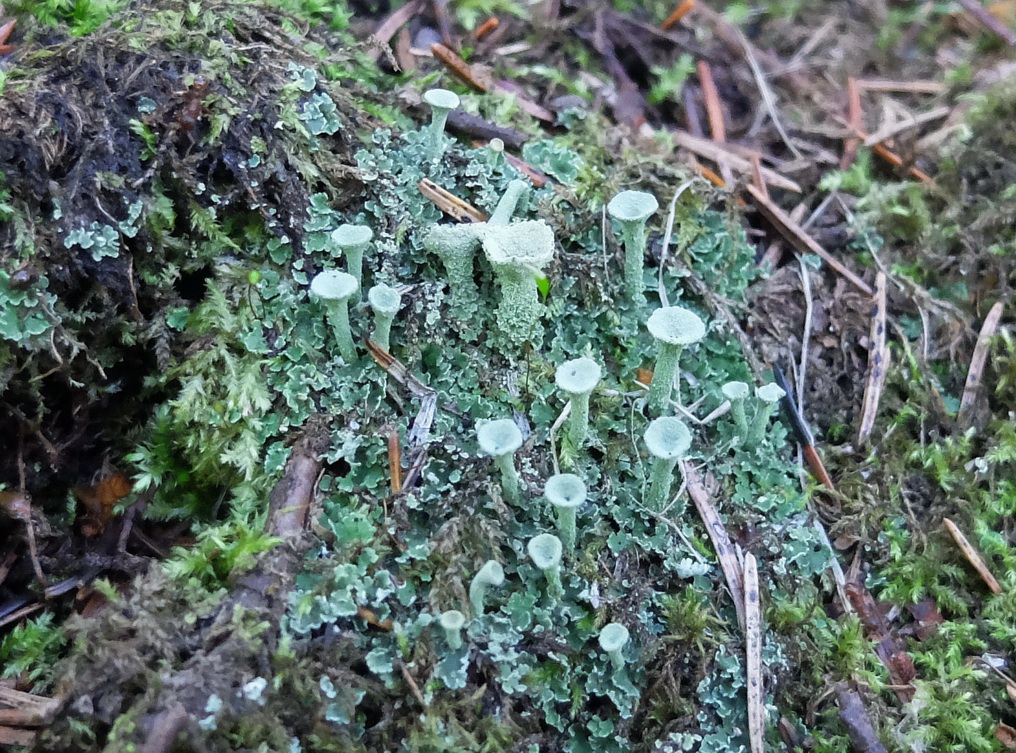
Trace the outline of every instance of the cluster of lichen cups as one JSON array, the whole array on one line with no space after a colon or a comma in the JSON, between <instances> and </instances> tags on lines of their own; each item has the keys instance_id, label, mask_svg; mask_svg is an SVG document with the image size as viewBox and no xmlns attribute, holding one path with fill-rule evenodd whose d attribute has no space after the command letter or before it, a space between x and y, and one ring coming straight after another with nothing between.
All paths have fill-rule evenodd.
<instances>
[{"instance_id":1,"label":"cluster of lichen cups","mask_svg":"<svg viewBox=\"0 0 1016 753\"><path fill-rule=\"evenodd\" d=\"M347 262L347 271L327 269L319 273L311 280L310 289L312 296L322 302L340 354L347 363L354 361L357 355L349 318L349 306L359 302L362 283L363 256L373 238L373 232L368 226L344 224L331 233L332 240L343 253ZM374 316L374 329L371 338L384 350L390 350L390 332L395 317L402 305L401 295L398 290L387 285L377 284L368 291L368 302Z\"/></svg>"},{"instance_id":2,"label":"cluster of lichen cups","mask_svg":"<svg viewBox=\"0 0 1016 753\"><path fill-rule=\"evenodd\" d=\"M750 390L749 385L739 381L724 383L720 390L730 404L730 411L734 421L738 439L743 446L752 447L758 446L764 438L769 422L778 403L786 394L782 388L774 383L762 385L755 390L756 401L753 418L750 425L747 418L746 403Z\"/></svg>"},{"instance_id":3,"label":"cluster of lichen cups","mask_svg":"<svg viewBox=\"0 0 1016 753\"><path fill-rule=\"evenodd\" d=\"M553 258L555 241L550 227L542 220L511 221L530 188L525 180L512 180L486 223L432 226L423 237L424 247L439 257L447 274L453 314L464 321L473 317L481 303L473 272L478 250L482 249L500 288L500 303L495 321L504 340L515 345L539 341L541 308L535 276ZM650 315L645 325L657 345L656 363L645 404L652 419L642 436L650 461L649 483L642 502L647 510L656 515L669 511L676 466L691 449L692 435L687 426L670 412L681 405L681 359L685 349L704 339L707 326L697 314L680 306L663 306ZM587 500L587 487L579 474L559 472L545 481L544 495L554 514L556 533L539 533L527 543L526 551L532 564L541 572L549 601L556 604L564 595L562 563L574 557L578 539L576 512ZM363 254L374 236L369 227L344 225L332 232L332 240L346 255L347 271L325 270L310 283L313 295L324 303L340 354L348 363L357 357L347 312L351 301L358 302L362 281ZM624 291L633 304L644 304L643 266L646 248L646 220L658 210L658 201L650 194L627 190L613 197L606 210L619 223L624 254ZM555 383L568 400L569 410L565 435L573 450L581 450L589 439L590 398L602 379L602 368L593 358L581 357L564 362L555 370ZM513 457L523 444L523 435L514 420L504 419L481 422L476 429L479 448L497 465L502 497L511 504L523 504L525 491ZM783 390L773 384L755 390L757 403L750 422L746 410L750 387L742 382L729 382L722 389L743 444L759 444ZM383 349L390 349L390 328L402 301L397 289L379 283L369 290L367 300L374 314L373 340ZM445 150L444 128L449 112L460 104L456 95L435 89L424 96L434 112L429 131L429 155L436 161ZM468 594L473 619L483 616L489 590L505 584L505 569L495 560L489 560L473 575ZM599 632L598 641L616 672L624 669L623 651L631 636L621 623L609 623ZM437 616L448 648L456 652L463 647L462 631L468 621L465 613L452 608ZM487 156L491 165L502 165L504 144L492 142Z\"/></svg>"}]
</instances>

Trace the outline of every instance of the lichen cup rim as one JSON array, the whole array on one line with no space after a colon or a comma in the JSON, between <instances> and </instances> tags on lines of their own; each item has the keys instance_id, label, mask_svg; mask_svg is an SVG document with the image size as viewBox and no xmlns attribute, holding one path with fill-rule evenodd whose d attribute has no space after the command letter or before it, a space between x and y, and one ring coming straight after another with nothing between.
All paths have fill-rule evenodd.
<instances>
[{"instance_id":1,"label":"lichen cup rim","mask_svg":"<svg viewBox=\"0 0 1016 753\"><path fill-rule=\"evenodd\" d=\"M456 93L446 89L440 88L433 88L425 91L422 97L425 102L433 107L450 110L458 107L461 103L461 99Z\"/></svg>"},{"instance_id":2,"label":"lichen cup rim","mask_svg":"<svg viewBox=\"0 0 1016 753\"><path fill-rule=\"evenodd\" d=\"M622 649L628 642L630 638L630 633L624 625L616 622L612 622L603 627L599 633L598 640L601 649L608 653Z\"/></svg>"},{"instance_id":3,"label":"lichen cup rim","mask_svg":"<svg viewBox=\"0 0 1016 753\"><path fill-rule=\"evenodd\" d=\"M505 580L504 570L501 564L495 560L488 560L477 572L474 578L480 578L489 585L496 586L502 585Z\"/></svg>"},{"instance_id":4,"label":"lichen cup rim","mask_svg":"<svg viewBox=\"0 0 1016 753\"><path fill-rule=\"evenodd\" d=\"M693 311L678 306L669 306L655 310L646 323L650 333L655 339L668 344L685 346L700 342L705 336L706 330L704 321Z\"/></svg>"},{"instance_id":5,"label":"lichen cup rim","mask_svg":"<svg viewBox=\"0 0 1016 753\"><path fill-rule=\"evenodd\" d=\"M563 555L563 544L558 536L548 533L544 533L533 537L527 544L527 551L534 564L541 570L551 569L560 565Z\"/></svg>"},{"instance_id":6,"label":"lichen cup rim","mask_svg":"<svg viewBox=\"0 0 1016 753\"><path fill-rule=\"evenodd\" d=\"M768 403L776 403L786 395L785 391L775 383L770 383L758 387L755 392L756 396L761 400Z\"/></svg>"},{"instance_id":7,"label":"lichen cup rim","mask_svg":"<svg viewBox=\"0 0 1016 753\"><path fill-rule=\"evenodd\" d=\"M544 488L544 495L555 507L570 508L576 508L582 505L587 497L587 488L583 480L575 474L567 473L561 473L548 478Z\"/></svg>"},{"instance_id":8,"label":"lichen cup rim","mask_svg":"<svg viewBox=\"0 0 1016 753\"><path fill-rule=\"evenodd\" d=\"M544 220L525 220L502 225L487 225L482 232L482 248L489 262L493 265L523 265L535 270L539 270L554 258L555 243L553 231Z\"/></svg>"},{"instance_id":9,"label":"lichen cup rim","mask_svg":"<svg viewBox=\"0 0 1016 753\"><path fill-rule=\"evenodd\" d=\"M310 289L313 295L322 300L329 301L341 301L352 297L359 289L359 284L353 275L337 270L326 270L315 275L311 282Z\"/></svg>"},{"instance_id":10,"label":"lichen cup rim","mask_svg":"<svg viewBox=\"0 0 1016 753\"><path fill-rule=\"evenodd\" d=\"M726 398L730 400L737 400L747 398L750 393L750 389L748 384L742 381L735 381L726 382L721 387L721 391Z\"/></svg>"},{"instance_id":11,"label":"lichen cup rim","mask_svg":"<svg viewBox=\"0 0 1016 753\"><path fill-rule=\"evenodd\" d=\"M560 389L569 394L583 394L591 392L597 385L602 377L602 369L596 361L586 356L566 361L557 367L555 374L555 382Z\"/></svg>"},{"instance_id":12,"label":"lichen cup rim","mask_svg":"<svg viewBox=\"0 0 1016 753\"><path fill-rule=\"evenodd\" d=\"M611 199L607 206L607 212L613 218L623 222L641 222L646 220L658 210L659 206L658 201L654 195L646 192L631 190L626 190L618 193Z\"/></svg>"},{"instance_id":13,"label":"lichen cup rim","mask_svg":"<svg viewBox=\"0 0 1016 753\"><path fill-rule=\"evenodd\" d=\"M383 284L376 284L368 291L368 301L373 308L382 312L396 314L401 306L402 297L398 290L390 286Z\"/></svg>"},{"instance_id":14,"label":"lichen cup rim","mask_svg":"<svg viewBox=\"0 0 1016 753\"><path fill-rule=\"evenodd\" d=\"M371 241L374 236L373 231L369 226L346 223L339 226L331 232L331 237L334 242L341 247L353 247L365 245Z\"/></svg>"},{"instance_id":15,"label":"lichen cup rim","mask_svg":"<svg viewBox=\"0 0 1016 753\"><path fill-rule=\"evenodd\" d=\"M453 610L443 611L439 617L439 621L442 628L450 630L454 630L461 629L465 624L467 620L465 614L458 610Z\"/></svg>"},{"instance_id":16,"label":"lichen cup rim","mask_svg":"<svg viewBox=\"0 0 1016 753\"><path fill-rule=\"evenodd\" d=\"M650 453L654 457L667 460L679 459L685 455L691 447L692 435L686 424L676 417L670 416L664 416L653 420L649 425L644 434L644 440Z\"/></svg>"},{"instance_id":17,"label":"lichen cup rim","mask_svg":"<svg viewBox=\"0 0 1016 753\"><path fill-rule=\"evenodd\" d=\"M522 433L513 420L508 418L492 420L481 424L477 427L477 439L481 449L486 454L494 457L517 451L522 446L523 440Z\"/></svg>"}]
</instances>

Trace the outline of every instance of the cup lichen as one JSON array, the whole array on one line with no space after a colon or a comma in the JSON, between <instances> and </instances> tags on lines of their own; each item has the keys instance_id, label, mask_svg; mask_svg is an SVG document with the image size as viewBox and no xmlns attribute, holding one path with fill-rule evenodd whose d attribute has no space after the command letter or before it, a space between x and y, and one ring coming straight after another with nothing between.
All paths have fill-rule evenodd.
<instances>
[{"instance_id":1,"label":"cup lichen","mask_svg":"<svg viewBox=\"0 0 1016 753\"><path fill-rule=\"evenodd\" d=\"M748 384L741 381L730 381L721 386L721 391L725 398L730 401L731 411L741 441L747 441L749 433L749 428L746 415L744 403L750 392Z\"/></svg>"},{"instance_id":2,"label":"cup lichen","mask_svg":"<svg viewBox=\"0 0 1016 753\"><path fill-rule=\"evenodd\" d=\"M662 511L669 500L674 468L678 460L685 456L691 445L691 433L685 424L677 418L667 416L655 419L651 422L644 435L646 446L653 459L650 480L650 488L645 499L645 506L656 513Z\"/></svg>"},{"instance_id":3,"label":"cup lichen","mask_svg":"<svg viewBox=\"0 0 1016 753\"><path fill-rule=\"evenodd\" d=\"M542 313L537 277L543 267L553 259L555 242L552 230L544 221L518 221L504 225L487 225L483 233L483 250L495 273L501 296L496 316L499 331L511 346L520 347L527 342L538 343L541 339L540 317Z\"/></svg>"},{"instance_id":4,"label":"cup lichen","mask_svg":"<svg viewBox=\"0 0 1016 753\"><path fill-rule=\"evenodd\" d=\"M401 307L402 298L400 292L396 289L383 284L379 284L372 287L368 293L368 300L374 315L374 330L371 338L382 348L386 351L390 350L390 331L395 316Z\"/></svg>"},{"instance_id":5,"label":"cup lichen","mask_svg":"<svg viewBox=\"0 0 1016 753\"><path fill-rule=\"evenodd\" d=\"M577 536L576 527L576 513L579 507L586 501L587 491L585 484L579 476L570 473L554 474L545 484L544 493L546 498L556 510L558 531L564 548L569 552L574 552Z\"/></svg>"},{"instance_id":6,"label":"cup lichen","mask_svg":"<svg viewBox=\"0 0 1016 753\"><path fill-rule=\"evenodd\" d=\"M598 384L602 374L601 367L593 359L582 357L567 361L560 365L555 372L555 382L562 391L569 395L571 406L571 412L568 419L567 437L577 447L583 445L588 429L589 401L592 392Z\"/></svg>"},{"instance_id":7,"label":"cup lichen","mask_svg":"<svg viewBox=\"0 0 1016 753\"><path fill-rule=\"evenodd\" d=\"M462 645L462 637L461 632L466 622L466 617L460 610L447 610L440 615L439 622L445 634L446 641L449 648L454 651L458 650Z\"/></svg>"},{"instance_id":8,"label":"cup lichen","mask_svg":"<svg viewBox=\"0 0 1016 753\"><path fill-rule=\"evenodd\" d=\"M333 270L327 270L318 274L312 279L310 287L311 293L324 303L329 321L332 327L342 358L348 363L356 360L356 351L350 328L348 313L349 301L359 292L359 285L353 276L344 272Z\"/></svg>"},{"instance_id":9,"label":"cup lichen","mask_svg":"<svg viewBox=\"0 0 1016 753\"><path fill-rule=\"evenodd\" d=\"M548 594L554 599L560 598L563 594L563 589L560 572L560 568L563 552L562 541L554 534L544 533L534 537L528 542L527 549L530 558L536 567L542 571L547 582Z\"/></svg>"},{"instance_id":10,"label":"cup lichen","mask_svg":"<svg viewBox=\"0 0 1016 753\"><path fill-rule=\"evenodd\" d=\"M432 109L432 118L429 130L429 137L428 156L431 161L438 160L443 156L445 148L444 130L450 112L459 106L460 98L455 93L445 89L438 88L429 90L422 95L424 100Z\"/></svg>"},{"instance_id":11,"label":"cup lichen","mask_svg":"<svg viewBox=\"0 0 1016 753\"><path fill-rule=\"evenodd\" d=\"M758 401L754 417L747 440L749 445L756 445L761 443L770 419L776 406L786 393L781 387L774 383L770 383L756 388L755 394Z\"/></svg>"},{"instance_id":12,"label":"cup lichen","mask_svg":"<svg viewBox=\"0 0 1016 753\"><path fill-rule=\"evenodd\" d=\"M625 288L631 300L637 303L644 303L644 291L643 271L646 248L646 237L645 228L647 219L657 211L659 205L656 198L651 194L645 192L626 190L614 196L607 206L607 213L620 223L622 240L624 248L624 270Z\"/></svg>"},{"instance_id":13,"label":"cup lichen","mask_svg":"<svg viewBox=\"0 0 1016 753\"><path fill-rule=\"evenodd\" d=\"M656 310L649 318L647 328L656 341L658 350L656 363L648 399L648 406L653 415L662 415L669 406L672 390L676 399L680 404L680 386L674 382L679 366L680 358L684 348L703 339L705 335L705 324L698 315L687 309L675 306L670 306Z\"/></svg>"},{"instance_id":14,"label":"cup lichen","mask_svg":"<svg viewBox=\"0 0 1016 753\"><path fill-rule=\"evenodd\" d=\"M615 671L620 671L625 665L623 651L630 638L629 630L623 625L615 622L605 625L598 636L598 641L601 648L609 657Z\"/></svg>"},{"instance_id":15,"label":"cup lichen","mask_svg":"<svg viewBox=\"0 0 1016 753\"><path fill-rule=\"evenodd\" d=\"M504 584L505 580L503 568L496 560L488 560L474 576L469 586L469 597L473 612L473 616L477 617L483 614L487 589L491 587L499 587Z\"/></svg>"},{"instance_id":16,"label":"cup lichen","mask_svg":"<svg viewBox=\"0 0 1016 753\"><path fill-rule=\"evenodd\" d=\"M362 285L362 269L364 253L373 238L373 232L370 227L364 225L342 224L331 233L332 242L341 249L347 261L347 272L355 278L359 289Z\"/></svg>"},{"instance_id":17,"label":"cup lichen","mask_svg":"<svg viewBox=\"0 0 1016 753\"><path fill-rule=\"evenodd\" d=\"M505 499L512 503L517 504L521 502L520 483L519 476L514 464L514 454L521 446L523 442L521 431L512 419L497 419L480 424L477 429L477 437L481 451L494 459L501 472L502 489Z\"/></svg>"},{"instance_id":18,"label":"cup lichen","mask_svg":"<svg viewBox=\"0 0 1016 753\"><path fill-rule=\"evenodd\" d=\"M481 241L479 231L475 225L434 225L423 238L423 245L430 252L439 257L446 271L450 294L450 304L453 315L461 321L466 322L472 318L478 307L480 295L474 277L474 260Z\"/></svg>"}]
</instances>

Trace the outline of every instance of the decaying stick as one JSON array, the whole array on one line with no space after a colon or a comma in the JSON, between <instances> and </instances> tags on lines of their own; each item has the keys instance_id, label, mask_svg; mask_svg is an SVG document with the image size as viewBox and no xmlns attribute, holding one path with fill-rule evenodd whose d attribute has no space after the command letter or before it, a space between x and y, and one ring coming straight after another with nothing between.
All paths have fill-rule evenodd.
<instances>
[{"instance_id":1,"label":"decaying stick","mask_svg":"<svg viewBox=\"0 0 1016 753\"><path fill-rule=\"evenodd\" d=\"M749 739L752 753L763 753L765 736L766 714L764 703L765 696L762 672L762 635L760 593L756 559L752 553L746 552L744 558L745 636L747 696Z\"/></svg>"},{"instance_id":2,"label":"decaying stick","mask_svg":"<svg viewBox=\"0 0 1016 753\"><path fill-rule=\"evenodd\" d=\"M886 274L880 271L876 274L874 303L869 338L869 364L868 379L864 394L858 438L858 445L865 445L873 430L890 361L890 353L886 346L887 305Z\"/></svg>"},{"instance_id":3,"label":"decaying stick","mask_svg":"<svg viewBox=\"0 0 1016 753\"><path fill-rule=\"evenodd\" d=\"M994 595L1001 593L1002 589L1000 585L988 568L980 554L954 522L946 517L942 522L965 557Z\"/></svg>"},{"instance_id":4,"label":"decaying stick","mask_svg":"<svg viewBox=\"0 0 1016 753\"><path fill-rule=\"evenodd\" d=\"M425 178L418 183L419 191L443 212L457 221L462 223L483 222L487 221L487 216L482 212L429 179Z\"/></svg>"},{"instance_id":5,"label":"decaying stick","mask_svg":"<svg viewBox=\"0 0 1016 753\"><path fill-rule=\"evenodd\" d=\"M746 628L745 603L743 588L744 575L734 546L716 508L696 471L689 462L681 459L680 463L686 484L688 493L696 507L716 550L718 559L733 600L739 625L743 632Z\"/></svg>"},{"instance_id":6,"label":"decaying stick","mask_svg":"<svg viewBox=\"0 0 1016 753\"><path fill-rule=\"evenodd\" d=\"M930 122L947 117L953 112L953 108L948 106L940 106L902 121L888 125L868 135L864 142L865 146L870 147L893 138L902 133Z\"/></svg>"},{"instance_id":7,"label":"decaying stick","mask_svg":"<svg viewBox=\"0 0 1016 753\"><path fill-rule=\"evenodd\" d=\"M727 164L738 173L751 174L752 168L750 160L733 152L730 147L715 143L709 140L699 138L680 130L675 130L671 132L676 144L694 153L699 156L719 164ZM802 193L800 185L788 178L768 168L762 167L761 172L766 182L769 186L798 193Z\"/></svg>"},{"instance_id":8,"label":"decaying stick","mask_svg":"<svg viewBox=\"0 0 1016 753\"><path fill-rule=\"evenodd\" d=\"M660 28L665 31L669 30L678 24L695 6L695 0L682 0L662 23Z\"/></svg>"},{"instance_id":9,"label":"decaying stick","mask_svg":"<svg viewBox=\"0 0 1016 753\"><path fill-rule=\"evenodd\" d=\"M859 90L870 92L896 92L926 94L939 94L947 90L948 86L944 83L932 81L918 81L914 82L880 79L858 79L854 82Z\"/></svg>"},{"instance_id":10,"label":"decaying stick","mask_svg":"<svg viewBox=\"0 0 1016 753\"><path fill-rule=\"evenodd\" d=\"M763 195L761 191L749 184L744 187L762 213L776 229L782 235L800 252L818 255L834 270L861 291L870 296L874 293L871 287L823 248L805 231L774 203Z\"/></svg>"},{"instance_id":11,"label":"decaying stick","mask_svg":"<svg viewBox=\"0 0 1016 753\"><path fill-rule=\"evenodd\" d=\"M847 119L852 129L861 130L863 125L862 116L862 107L858 85L856 80L850 76L847 81ZM860 139L854 135L844 139L844 151L840 163L840 168L844 170L850 167L855 160L860 143Z\"/></svg>"},{"instance_id":12,"label":"decaying stick","mask_svg":"<svg viewBox=\"0 0 1016 753\"><path fill-rule=\"evenodd\" d=\"M957 421L962 428L969 425L976 400L979 393L985 366L990 349L991 338L996 334L1002 315L1005 304L1000 300L993 305L985 319L977 339L971 360L965 384L957 417Z\"/></svg>"},{"instance_id":13,"label":"decaying stick","mask_svg":"<svg viewBox=\"0 0 1016 753\"><path fill-rule=\"evenodd\" d=\"M835 690L840 718L846 728L853 747L859 753L886 753L886 749L880 740L876 732L870 716L858 692L845 682L840 682L835 686Z\"/></svg>"},{"instance_id":14,"label":"decaying stick","mask_svg":"<svg viewBox=\"0 0 1016 753\"><path fill-rule=\"evenodd\" d=\"M978 0L957 0L958 4L976 21L984 28L996 35L1009 46L1016 46L1016 34L1004 22L997 18Z\"/></svg>"},{"instance_id":15,"label":"decaying stick","mask_svg":"<svg viewBox=\"0 0 1016 753\"><path fill-rule=\"evenodd\" d=\"M376 61L380 56L382 48L387 45L398 30L412 19L421 9L423 4L422 0L411 0L393 12L380 24L372 36L372 40L378 45L367 53Z\"/></svg>"}]
</instances>

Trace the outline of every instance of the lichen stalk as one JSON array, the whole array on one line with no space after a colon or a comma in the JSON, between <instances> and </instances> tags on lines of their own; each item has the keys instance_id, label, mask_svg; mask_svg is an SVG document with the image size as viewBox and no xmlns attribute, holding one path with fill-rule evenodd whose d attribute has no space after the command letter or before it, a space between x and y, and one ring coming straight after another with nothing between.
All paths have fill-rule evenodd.
<instances>
[{"instance_id":1,"label":"lichen stalk","mask_svg":"<svg viewBox=\"0 0 1016 753\"><path fill-rule=\"evenodd\" d=\"M372 334L372 339L382 348L388 352L390 349L390 333L395 315L391 313L379 310L374 310L374 330Z\"/></svg>"},{"instance_id":2,"label":"lichen stalk","mask_svg":"<svg viewBox=\"0 0 1016 753\"><path fill-rule=\"evenodd\" d=\"M488 221L488 225L508 225L520 202L529 194L529 184L526 180L516 179L509 182L504 194L499 201L494 211L490 216Z\"/></svg>"},{"instance_id":3,"label":"lichen stalk","mask_svg":"<svg viewBox=\"0 0 1016 753\"><path fill-rule=\"evenodd\" d=\"M444 135L446 125L451 109L432 106L432 117L429 129L428 156L431 161L439 160L443 155L445 150Z\"/></svg>"},{"instance_id":4,"label":"lichen stalk","mask_svg":"<svg viewBox=\"0 0 1016 753\"><path fill-rule=\"evenodd\" d=\"M645 499L646 507L655 512L661 512L669 500L677 458L670 459L666 458L653 458L651 466L650 481L650 487Z\"/></svg>"},{"instance_id":5,"label":"lichen stalk","mask_svg":"<svg viewBox=\"0 0 1016 753\"><path fill-rule=\"evenodd\" d=\"M631 300L636 303L645 303L643 274L646 246L645 221L641 222L622 222L622 239L624 250L624 273L626 290Z\"/></svg>"},{"instance_id":6,"label":"lichen stalk","mask_svg":"<svg viewBox=\"0 0 1016 753\"><path fill-rule=\"evenodd\" d=\"M571 410L568 420L567 436L574 446L579 447L584 443L588 428L588 424L590 393L574 393L570 395Z\"/></svg>"},{"instance_id":7,"label":"lichen stalk","mask_svg":"<svg viewBox=\"0 0 1016 753\"><path fill-rule=\"evenodd\" d=\"M327 314L337 342L340 355L348 363L355 361L357 356L354 341L352 337L348 313L348 301L329 301L326 305Z\"/></svg>"},{"instance_id":8,"label":"lichen stalk","mask_svg":"<svg viewBox=\"0 0 1016 753\"><path fill-rule=\"evenodd\" d=\"M557 527L564 549L568 552L573 553L575 549L577 538L577 516L575 507L567 507L557 506Z\"/></svg>"},{"instance_id":9,"label":"lichen stalk","mask_svg":"<svg viewBox=\"0 0 1016 753\"><path fill-rule=\"evenodd\" d=\"M652 414L657 416L662 415L668 410L672 394L676 400L680 403L680 386L675 384L675 380L683 347L658 341L658 353L648 397L648 406Z\"/></svg>"},{"instance_id":10,"label":"lichen stalk","mask_svg":"<svg viewBox=\"0 0 1016 753\"><path fill-rule=\"evenodd\" d=\"M538 344L542 337L540 322L542 310L539 300L539 289L531 270L510 265L497 265L495 272L500 285L501 298L498 309L498 318L499 326L506 339L513 346L520 347L527 342Z\"/></svg>"},{"instance_id":11,"label":"lichen stalk","mask_svg":"<svg viewBox=\"0 0 1016 753\"><path fill-rule=\"evenodd\" d=\"M554 600L560 599L563 595L563 588L560 570L560 565L542 570L547 583L547 594Z\"/></svg>"},{"instance_id":12,"label":"lichen stalk","mask_svg":"<svg viewBox=\"0 0 1016 753\"><path fill-rule=\"evenodd\" d=\"M744 398L731 400L731 413L738 431L739 436L747 440L750 433L745 410L744 402Z\"/></svg>"},{"instance_id":13,"label":"lichen stalk","mask_svg":"<svg viewBox=\"0 0 1016 753\"><path fill-rule=\"evenodd\" d=\"M362 287L362 274L363 260L366 244L363 245L349 246L344 249L347 262L347 272L356 279L359 288L354 298L357 303L360 299Z\"/></svg>"},{"instance_id":14,"label":"lichen stalk","mask_svg":"<svg viewBox=\"0 0 1016 753\"><path fill-rule=\"evenodd\" d=\"M756 410L755 415L748 434L747 445L754 446L762 442L776 403L772 403L759 400Z\"/></svg>"},{"instance_id":15,"label":"lichen stalk","mask_svg":"<svg viewBox=\"0 0 1016 753\"><path fill-rule=\"evenodd\" d=\"M469 589L469 597L474 617L478 617L484 613L484 606L487 590L490 586L500 586L504 581L503 569L496 561L490 560L476 573L471 581Z\"/></svg>"},{"instance_id":16,"label":"lichen stalk","mask_svg":"<svg viewBox=\"0 0 1016 753\"><path fill-rule=\"evenodd\" d=\"M499 468L501 472L502 484L502 491L506 500L513 504L517 504L521 502L520 482L518 473L515 467L513 453L505 453L494 458L496 464Z\"/></svg>"}]
</instances>

